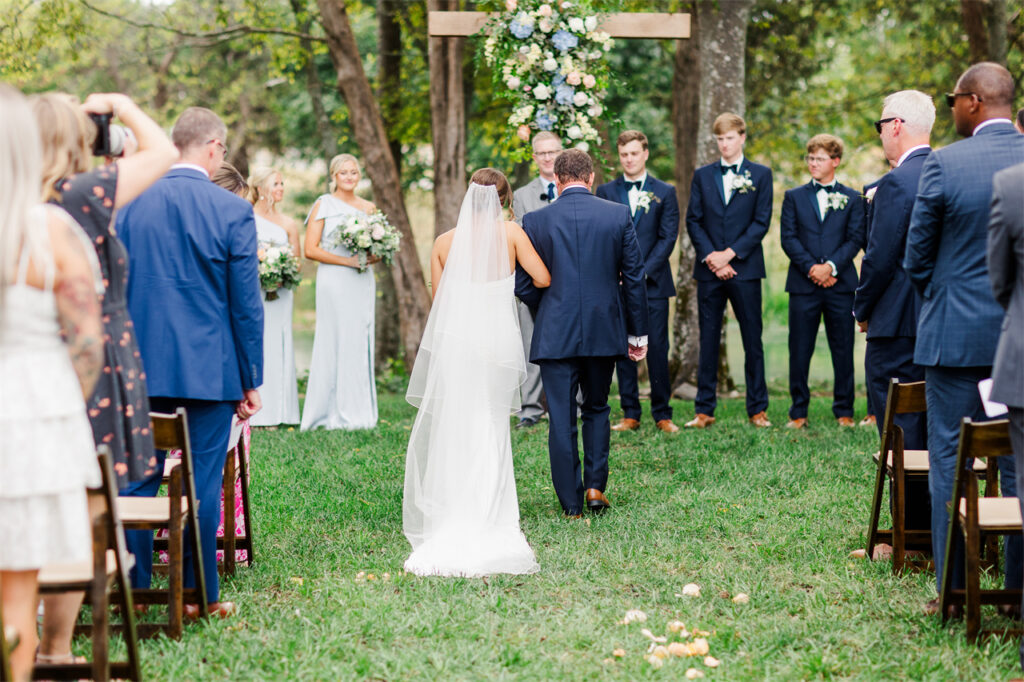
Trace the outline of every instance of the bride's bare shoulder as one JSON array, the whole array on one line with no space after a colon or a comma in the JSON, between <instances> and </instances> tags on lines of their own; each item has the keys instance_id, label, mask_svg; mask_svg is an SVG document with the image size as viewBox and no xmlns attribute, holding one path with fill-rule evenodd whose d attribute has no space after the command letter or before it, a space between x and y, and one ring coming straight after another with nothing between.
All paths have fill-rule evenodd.
<instances>
[{"instance_id":1,"label":"bride's bare shoulder","mask_svg":"<svg viewBox=\"0 0 1024 682\"><path fill-rule=\"evenodd\" d=\"M450 248L455 230L454 228L443 233L437 237L434 242L433 249L435 251L440 251L447 252Z\"/></svg>"},{"instance_id":2,"label":"bride's bare shoulder","mask_svg":"<svg viewBox=\"0 0 1024 682\"><path fill-rule=\"evenodd\" d=\"M506 232L508 236L514 238L524 231L523 230L519 223L512 220L505 221L505 226Z\"/></svg>"}]
</instances>

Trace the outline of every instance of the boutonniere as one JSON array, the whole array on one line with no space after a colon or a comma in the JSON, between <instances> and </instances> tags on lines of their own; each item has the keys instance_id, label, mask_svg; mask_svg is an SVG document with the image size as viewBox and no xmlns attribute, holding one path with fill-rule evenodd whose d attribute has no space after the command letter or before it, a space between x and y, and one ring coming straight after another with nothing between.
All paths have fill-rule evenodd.
<instances>
[{"instance_id":1,"label":"boutonniere","mask_svg":"<svg viewBox=\"0 0 1024 682\"><path fill-rule=\"evenodd\" d=\"M749 171L745 171L743 175L736 174L733 178L732 183L732 190L740 194L744 194L757 189L754 185Z\"/></svg>"},{"instance_id":2,"label":"boutonniere","mask_svg":"<svg viewBox=\"0 0 1024 682\"><path fill-rule=\"evenodd\" d=\"M660 202L660 200L652 191L643 191L638 195L637 202L637 210L641 210L645 212L649 211L652 201Z\"/></svg>"},{"instance_id":3,"label":"boutonniere","mask_svg":"<svg viewBox=\"0 0 1024 682\"><path fill-rule=\"evenodd\" d=\"M871 203L877 190L877 186L873 186L867 190L864 196L867 202Z\"/></svg>"},{"instance_id":4,"label":"boutonniere","mask_svg":"<svg viewBox=\"0 0 1024 682\"><path fill-rule=\"evenodd\" d=\"M827 206L829 210L842 211L847 205L849 198L847 195L839 192L827 193Z\"/></svg>"}]
</instances>

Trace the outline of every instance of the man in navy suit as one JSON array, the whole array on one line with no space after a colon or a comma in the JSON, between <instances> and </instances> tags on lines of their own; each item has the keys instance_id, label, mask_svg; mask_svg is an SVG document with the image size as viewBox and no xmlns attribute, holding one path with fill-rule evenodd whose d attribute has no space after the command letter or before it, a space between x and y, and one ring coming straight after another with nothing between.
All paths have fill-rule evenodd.
<instances>
[{"instance_id":1,"label":"man in navy suit","mask_svg":"<svg viewBox=\"0 0 1024 682\"><path fill-rule=\"evenodd\" d=\"M646 356L648 317L643 260L627 207L595 197L590 192L594 176L592 159L582 150L570 149L557 156L554 169L557 180L558 201L523 217L523 227L551 273L551 287L538 291L523 268L517 268L516 294L535 311L530 361L540 365L549 409L549 452L554 488L566 516L579 517L585 504L591 511L601 511L610 505L604 493L607 484L610 437L608 394L616 359L627 355L635 362ZM581 474L577 435L577 391L583 395L579 405L583 423L584 466Z\"/></svg>"},{"instance_id":2,"label":"man in navy suit","mask_svg":"<svg viewBox=\"0 0 1024 682\"><path fill-rule=\"evenodd\" d=\"M834 371L834 388L833 413L840 426L853 427L854 377L853 359L854 323L851 313L857 277L853 259L865 243L864 203L858 191L837 182L834 172L842 160L843 144L837 137L820 133L808 140L806 161L812 180L805 185L785 192L781 216L781 246L791 261L786 282L786 290L789 294L789 376L792 401L787 428L803 428L807 421L809 401L808 374L820 322L823 317Z\"/></svg>"},{"instance_id":3,"label":"man in navy suit","mask_svg":"<svg viewBox=\"0 0 1024 682\"><path fill-rule=\"evenodd\" d=\"M200 553L207 590L208 612L223 617L233 613L233 603L220 601L216 557L216 533L220 515L222 478L233 413L245 420L262 406L256 389L262 382L263 311L259 288L256 228L251 204L210 182L210 176L224 163L226 130L222 121L209 109L186 108L174 126L172 140L181 153L181 161L118 215L118 230L131 260L127 299L147 372L151 405L155 412L171 413L178 407L186 408L199 508ZM151 531L128 532L129 549L136 555L133 586L150 586L153 542ZM160 484L165 453L157 451L156 474L123 490L122 495L154 496ZM190 542L186 543L185 586L194 587ZM186 616L199 616L199 605L186 605Z\"/></svg>"},{"instance_id":4,"label":"man in navy suit","mask_svg":"<svg viewBox=\"0 0 1024 682\"><path fill-rule=\"evenodd\" d=\"M667 433L676 433L680 429L672 422L671 385L668 360L669 348L668 314L670 298L676 295L669 259L678 237L679 211L675 188L651 176L645 167L649 154L647 137L641 131L627 130L618 137L617 148L623 172L615 180L597 187L597 197L628 205L644 261L650 327L647 364L651 387L651 415L658 429ZM611 427L614 432L639 429L641 416L637 364L627 359L621 359L615 364L624 419Z\"/></svg>"},{"instance_id":5,"label":"man in navy suit","mask_svg":"<svg viewBox=\"0 0 1024 682\"><path fill-rule=\"evenodd\" d=\"M883 150L893 169L879 180L871 197L868 239L855 298L854 311L859 327L867 336L865 355L865 375L868 398L879 416L884 417L890 379L895 377L904 383L925 380L925 370L913 360L920 300L902 265L910 219L924 162L930 153L930 133L935 120L935 108L930 96L914 89L890 94L884 101L880 119L876 124ZM931 507L928 489L911 481L906 492L906 528L929 529L931 524ZM895 415L895 423L903 429L905 448L927 451L927 425L925 412ZM879 421L877 425L880 437L883 424Z\"/></svg>"},{"instance_id":6,"label":"man in navy suit","mask_svg":"<svg viewBox=\"0 0 1024 682\"><path fill-rule=\"evenodd\" d=\"M696 252L693 277L698 281L698 307L700 334L698 392L695 403L695 417L686 427L703 428L714 423L721 331L726 303L730 302L739 324L745 355L746 406L751 423L758 427L772 426L765 415L768 404L762 341L761 279L765 277L762 241L768 230L772 211L772 172L768 167L748 161L743 154L746 125L737 114L725 113L716 118L712 127L722 159L697 169L693 178L686 219L687 229Z\"/></svg>"},{"instance_id":7,"label":"man in navy suit","mask_svg":"<svg viewBox=\"0 0 1024 682\"><path fill-rule=\"evenodd\" d=\"M965 139L931 153L924 163L908 232L904 266L908 276L923 298L914 355L915 363L925 367L930 468L929 481L932 505L931 523L937 583L941 587L948 522L946 505L952 498L960 421L964 417L985 420L977 383L990 375L1004 312L992 295L986 263L986 237L994 173L1024 161L1024 137L1017 133L1010 120L1014 86L1011 74L999 64L984 62L971 66L958 80L955 91L947 95L957 132ZM1007 538L1005 580L1007 589L1019 589L1022 582L1021 537ZM999 459L1002 495L1017 496L1013 458L1003 457ZM963 558L962 538L951 538L956 547L951 568L954 588L963 586ZM938 599L926 605L926 612L938 611Z\"/></svg>"}]
</instances>

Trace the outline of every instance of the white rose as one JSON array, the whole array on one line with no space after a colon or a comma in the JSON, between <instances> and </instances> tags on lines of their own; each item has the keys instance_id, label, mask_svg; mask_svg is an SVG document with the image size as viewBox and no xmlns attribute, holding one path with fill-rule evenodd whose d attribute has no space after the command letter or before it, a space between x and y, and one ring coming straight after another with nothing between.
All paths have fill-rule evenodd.
<instances>
[{"instance_id":1,"label":"white rose","mask_svg":"<svg viewBox=\"0 0 1024 682\"><path fill-rule=\"evenodd\" d=\"M266 250L267 260L272 261L277 260L281 254L281 250L276 247L272 247Z\"/></svg>"},{"instance_id":2,"label":"white rose","mask_svg":"<svg viewBox=\"0 0 1024 682\"><path fill-rule=\"evenodd\" d=\"M582 82L585 88L593 88L596 84L596 78L591 74L587 74L583 76Z\"/></svg>"},{"instance_id":3,"label":"white rose","mask_svg":"<svg viewBox=\"0 0 1024 682\"><path fill-rule=\"evenodd\" d=\"M566 133L570 139L579 139L582 135L581 128L577 125L571 125L566 131Z\"/></svg>"},{"instance_id":4,"label":"white rose","mask_svg":"<svg viewBox=\"0 0 1024 682\"><path fill-rule=\"evenodd\" d=\"M549 98L551 94L550 88L546 84L541 84L534 88L533 93L535 98L539 100L545 100Z\"/></svg>"},{"instance_id":5,"label":"white rose","mask_svg":"<svg viewBox=\"0 0 1024 682\"><path fill-rule=\"evenodd\" d=\"M545 33L549 33L553 30L553 25L550 19L546 18L542 18L538 23L538 26L541 31Z\"/></svg>"},{"instance_id":6,"label":"white rose","mask_svg":"<svg viewBox=\"0 0 1024 682\"><path fill-rule=\"evenodd\" d=\"M525 55L529 54L530 51L528 46L524 45L519 47L519 53Z\"/></svg>"},{"instance_id":7,"label":"white rose","mask_svg":"<svg viewBox=\"0 0 1024 682\"><path fill-rule=\"evenodd\" d=\"M539 6L537 10L538 14L543 17L550 17L553 11L550 5L545 3Z\"/></svg>"},{"instance_id":8,"label":"white rose","mask_svg":"<svg viewBox=\"0 0 1024 682\"><path fill-rule=\"evenodd\" d=\"M587 31L594 31L597 26L597 18L594 16L588 16L585 20L585 27Z\"/></svg>"},{"instance_id":9,"label":"white rose","mask_svg":"<svg viewBox=\"0 0 1024 682\"><path fill-rule=\"evenodd\" d=\"M547 71L554 71L558 68L558 64L556 60L552 58L546 58L542 64L542 67Z\"/></svg>"},{"instance_id":10,"label":"white rose","mask_svg":"<svg viewBox=\"0 0 1024 682\"><path fill-rule=\"evenodd\" d=\"M598 117L602 114L603 109L601 105L593 105L588 110L588 114L592 117Z\"/></svg>"},{"instance_id":11,"label":"white rose","mask_svg":"<svg viewBox=\"0 0 1024 682\"><path fill-rule=\"evenodd\" d=\"M512 77L508 79L507 78L506 83L507 87L512 90L517 90L520 86L521 82L518 77Z\"/></svg>"},{"instance_id":12,"label":"white rose","mask_svg":"<svg viewBox=\"0 0 1024 682\"><path fill-rule=\"evenodd\" d=\"M356 242L357 246L364 249L369 247L371 244L371 240L369 235L364 232L358 235Z\"/></svg>"},{"instance_id":13,"label":"white rose","mask_svg":"<svg viewBox=\"0 0 1024 682\"><path fill-rule=\"evenodd\" d=\"M585 141L579 141L575 146L575 148L585 152L589 152L589 144Z\"/></svg>"},{"instance_id":14,"label":"white rose","mask_svg":"<svg viewBox=\"0 0 1024 682\"><path fill-rule=\"evenodd\" d=\"M521 12L516 15L516 20L522 25L526 27L534 27L534 20L533 16L526 12Z\"/></svg>"},{"instance_id":15,"label":"white rose","mask_svg":"<svg viewBox=\"0 0 1024 682\"><path fill-rule=\"evenodd\" d=\"M379 241L385 236L386 232L382 225L378 225L374 227L371 235L373 239Z\"/></svg>"},{"instance_id":16,"label":"white rose","mask_svg":"<svg viewBox=\"0 0 1024 682\"><path fill-rule=\"evenodd\" d=\"M571 17L568 21L568 26L570 30L576 33L583 33L585 30L584 20L579 17Z\"/></svg>"},{"instance_id":17,"label":"white rose","mask_svg":"<svg viewBox=\"0 0 1024 682\"><path fill-rule=\"evenodd\" d=\"M575 106L582 106L586 104L588 97L585 93L581 92L577 92L573 98L573 102Z\"/></svg>"}]
</instances>

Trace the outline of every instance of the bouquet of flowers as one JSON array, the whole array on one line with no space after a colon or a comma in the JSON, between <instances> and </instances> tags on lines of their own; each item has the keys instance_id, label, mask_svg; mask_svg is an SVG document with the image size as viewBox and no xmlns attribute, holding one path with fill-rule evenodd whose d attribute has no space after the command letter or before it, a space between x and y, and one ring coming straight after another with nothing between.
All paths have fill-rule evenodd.
<instances>
[{"instance_id":1,"label":"bouquet of flowers","mask_svg":"<svg viewBox=\"0 0 1024 682\"><path fill-rule=\"evenodd\" d=\"M301 280L298 258L294 256L289 248L269 243L261 243L258 250L259 266L259 276L261 288L266 292L266 300L271 301L278 298L278 288L295 289Z\"/></svg>"},{"instance_id":2,"label":"bouquet of flowers","mask_svg":"<svg viewBox=\"0 0 1024 682\"><path fill-rule=\"evenodd\" d=\"M347 218L335 233L332 246L347 248L359 260L359 271L364 272L368 266L368 260L371 255L378 257L390 265L400 245L401 235L382 212L378 210L368 216L354 214Z\"/></svg>"}]
</instances>

